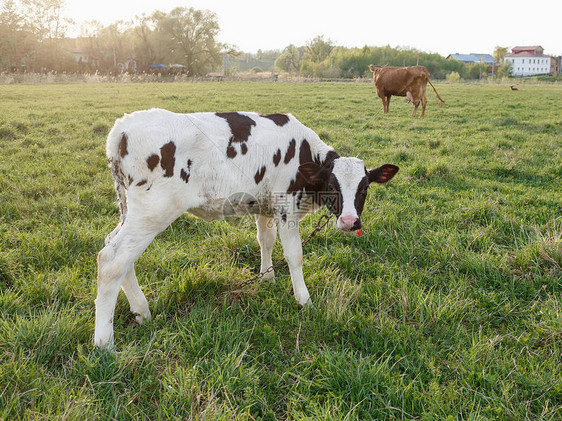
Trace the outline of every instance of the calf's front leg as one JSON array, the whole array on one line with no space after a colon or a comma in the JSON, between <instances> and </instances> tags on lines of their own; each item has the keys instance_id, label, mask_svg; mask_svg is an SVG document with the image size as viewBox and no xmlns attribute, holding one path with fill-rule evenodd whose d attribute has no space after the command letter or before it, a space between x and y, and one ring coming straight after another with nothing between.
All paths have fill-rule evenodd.
<instances>
[{"instance_id":1,"label":"calf's front leg","mask_svg":"<svg viewBox=\"0 0 562 421\"><path fill-rule=\"evenodd\" d=\"M289 267L292 283L295 298L301 306L312 305L309 293L304 281L303 270L302 271L303 261L302 245L301 243L298 218L295 217L279 224L279 235L284 251L284 255Z\"/></svg>"},{"instance_id":2,"label":"calf's front leg","mask_svg":"<svg viewBox=\"0 0 562 421\"><path fill-rule=\"evenodd\" d=\"M260 246L261 264L260 272L265 272L273 265L272 260L272 253L276 238L277 231L275 222L273 218L260 215L255 216L257 228L257 238ZM263 279L274 279L274 271L272 270L263 275Z\"/></svg>"}]
</instances>

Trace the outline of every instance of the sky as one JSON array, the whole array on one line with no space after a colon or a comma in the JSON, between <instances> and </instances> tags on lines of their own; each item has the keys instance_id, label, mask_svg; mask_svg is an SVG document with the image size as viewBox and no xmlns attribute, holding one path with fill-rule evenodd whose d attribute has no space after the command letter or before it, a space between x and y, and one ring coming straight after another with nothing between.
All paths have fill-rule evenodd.
<instances>
[{"instance_id":1,"label":"sky","mask_svg":"<svg viewBox=\"0 0 562 421\"><path fill-rule=\"evenodd\" d=\"M78 29L81 22L96 20L106 26L118 20L129 20L143 13L150 14L156 10L167 12L178 6L209 10L216 13L220 29L217 41L237 46L243 52L256 53L259 49L264 50L282 49L291 44L302 46L320 34L339 46L352 47L375 46L408 47L445 56L454 53L493 53L495 46L510 47L525 45L541 45L547 55L562 55L562 36L560 30L562 3L558 0L536 0L532 2L525 0L368 0L277 0L273 1L261 0L98 0L91 1L77 0L66 0L66 14L76 22ZM75 31L69 35L79 35Z\"/></svg>"}]
</instances>

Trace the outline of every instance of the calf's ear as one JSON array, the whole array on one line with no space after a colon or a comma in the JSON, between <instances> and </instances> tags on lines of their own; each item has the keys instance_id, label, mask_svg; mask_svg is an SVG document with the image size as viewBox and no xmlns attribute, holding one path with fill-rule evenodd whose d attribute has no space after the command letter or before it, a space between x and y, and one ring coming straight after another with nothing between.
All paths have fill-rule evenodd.
<instances>
[{"instance_id":1,"label":"calf's ear","mask_svg":"<svg viewBox=\"0 0 562 421\"><path fill-rule=\"evenodd\" d=\"M380 184L385 183L392 179L397 172L399 171L399 167L391 164L385 164L381 166L372 170L368 171L368 179L370 183L375 182Z\"/></svg>"},{"instance_id":2,"label":"calf's ear","mask_svg":"<svg viewBox=\"0 0 562 421\"><path fill-rule=\"evenodd\" d=\"M328 178L330 174L331 170L322 166L312 162L308 162L300 165L298 169L299 172L303 177L306 182L313 185L320 185L324 183Z\"/></svg>"}]
</instances>

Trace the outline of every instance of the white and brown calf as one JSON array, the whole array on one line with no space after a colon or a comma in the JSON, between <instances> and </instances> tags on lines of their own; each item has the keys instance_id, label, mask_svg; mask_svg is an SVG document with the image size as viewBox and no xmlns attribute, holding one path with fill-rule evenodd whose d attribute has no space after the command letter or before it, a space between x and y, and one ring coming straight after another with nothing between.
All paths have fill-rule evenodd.
<instances>
[{"instance_id":1,"label":"white and brown calf","mask_svg":"<svg viewBox=\"0 0 562 421\"><path fill-rule=\"evenodd\" d=\"M138 284L134 269L134 263L157 235L186 211L204 219L209 220L251 213L255 215L261 252L261 272L272 266L272 250L276 239L277 227L290 272L295 298L301 306L310 302L310 298L303 276L299 221L305 214L317 209L328 202L337 217L336 227L344 231L352 232L361 228L360 218L369 183L386 183L397 173L398 167L387 164L368 172L360 159L341 157L331 148L321 141L317 134L290 115L279 114L263 115L252 113L210 113L178 114L158 109L131 113L117 120L107 139L107 154L113 174L120 208L121 220L113 232L108 235L105 246L98 255L98 288L96 301L95 346L111 348L113 341L113 316L119 289L123 288L138 323L152 318L147 301Z\"/></svg>"}]
</instances>

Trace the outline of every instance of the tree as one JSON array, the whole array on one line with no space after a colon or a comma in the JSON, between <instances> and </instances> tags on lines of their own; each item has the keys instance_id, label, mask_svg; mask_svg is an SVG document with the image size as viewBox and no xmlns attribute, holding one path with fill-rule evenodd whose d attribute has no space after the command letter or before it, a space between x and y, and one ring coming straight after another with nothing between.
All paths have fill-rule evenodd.
<instances>
[{"instance_id":1,"label":"tree","mask_svg":"<svg viewBox=\"0 0 562 421\"><path fill-rule=\"evenodd\" d=\"M26 25L36 38L39 44L40 48L38 52L40 67L46 67L52 69L60 69L62 65L61 61L63 53L62 48L61 41L64 36L69 25L73 23L71 20L63 16L65 0L22 0L22 4L24 8Z\"/></svg>"},{"instance_id":2,"label":"tree","mask_svg":"<svg viewBox=\"0 0 562 421\"><path fill-rule=\"evenodd\" d=\"M295 46L291 44L285 48L281 54L275 62L275 67L282 71L292 73L293 71L297 72L300 70L301 60L301 55L299 49Z\"/></svg>"},{"instance_id":3,"label":"tree","mask_svg":"<svg viewBox=\"0 0 562 421\"><path fill-rule=\"evenodd\" d=\"M131 32L130 23L122 21L118 21L104 28L99 22L93 21L88 23L88 26L82 28L82 35L86 38L87 46L85 47L90 59L89 67L108 72L118 72L124 69L124 65L129 59L133 57L134 52Z\"/></svg>"},{"instance_id":4,"label":"tree","mask_svg":"<svg viewBox=\"0 0 562 421\"><path fill-rule=\"evenodd\" d=\"M102 48L99 34L100 35L103 29L101 22L93 21L84 22L81 26L80 37L82 41L82 49L88 54L88 64L84 63L81 65L90 69L88 70L101 70L103 61L101 55Z\"/></svg>"},{"instance_id":5,"label":"tree","mask_svg":"<svg viewBox=\"0 0 562 421\"><path fill-rule=\"evenodd\" d=\"M511 61L507 61L503 63L503 65L499 68L498 72L498 76L501 77L507 77L512 76L513 71L513 67Z\"/></svg>"},{"instance_id":6,"label":"tree","mask_svg":"<svg viewBox=\"0 0 562 421\"><path fill-rule=\"evenodd\" d=\"M278 50L268 50L264 51L260 49L257 52L256 58L259 60L269 60L274 61L278 58L282 51Z\"/></svg>"},{"instance_id":7,"label":"tree","mask_svg":"<svg viewBox=\"0 0 562 421\"><path fill-rule=\"evenodd\" d=\"M24 58L34 49L34 43L30 32L24 30L24 23L23 16L18 13L16 9L16 3L12 0L7 0L3 2L0 14L0 69L15 69L24 64Z\"/></svg>"},{"instance_id":8,"label":"tree","mask_svg":"<svg viewBox=\"0 0 562 421\"><path fill-rule=\"evenodd\" d=\"M509 48L505 47L496 46L494 50L494 54L493 55L495 59L496 63L502 64L504 60L505 55L508 53L508 49Z\"/></svg>"},{"instance_id":9,"label":"tree","mask_svg":"<svg viewBox=\"0 0 562 421\"><path fill-rule=\"evenodd\" d=\"M133 30L133 41L136 58L141 66L145 67L157 61L156 58L156 51L155 47L156 45L154 32L155 26L155 19L151 16L147 16L145 13L140 16L136 16L135 21L136 25Z\"/></svg>"},{"instance_id":10,"label":"tree","mask_svg":"<svg viewBox=\"0 0 562 421\"><path fill-rule=\"evenodd\" d=\"M305 59L312 61L313 63L317 63L321 62L327 58L330 54L334 46L332 40L324 40L324 36L317 36L311 41L306 44L305 51Z\"/></svg>"},{"instance_id":11,"label":"tree","mask_svg":"<svg viewBox=\"0 0 562 421\"><path fill-rule=\"evenodd\" d=\"M481 64L477 63L473 64L466 64L465 66L466 70L465 75L465 79L479 79L481 74Z\"/></svg>"},{"instance_id":12,"label":"tree","mask_svg":"<svg viewBox=\"0 0 562 421\"><path fill-rule=\"evenodd\" d=\"M221 52L221 45L216 42L215 38L219 30L216 13L205 10L197 10L193 8L177 7L168 14L160 12L155 13L154 18L156 22L156 31L161 32L170 42L171 58L177 63L186 65L189 77L207 73L212 68L220 65L222 61Z\"/></svg>"},{"instance_id":13,"label":"tree","mask_svg":"<svg viewBox=\"0 0 562 421\"><path fill-rule=\"evenodd\" d=\"M72 21L62 15L65 7L65 0L23 0L22 3L24 7L27 22L33 32L37 37L40 42L47 38L53 39L62 38Z\"/></svg>"}]
</instances>

